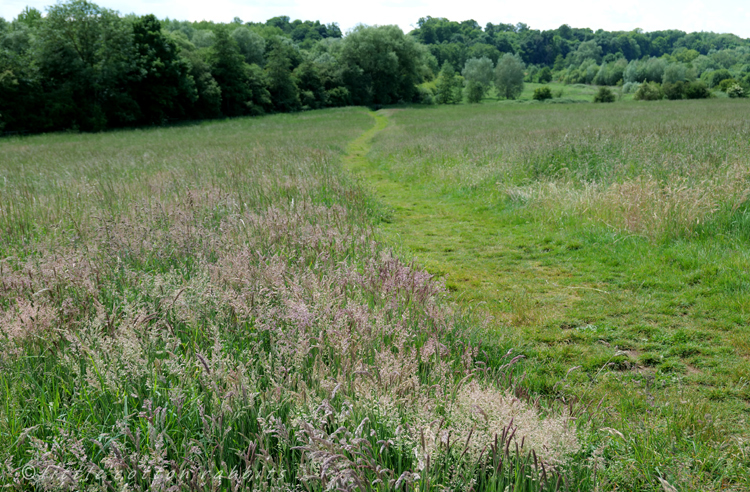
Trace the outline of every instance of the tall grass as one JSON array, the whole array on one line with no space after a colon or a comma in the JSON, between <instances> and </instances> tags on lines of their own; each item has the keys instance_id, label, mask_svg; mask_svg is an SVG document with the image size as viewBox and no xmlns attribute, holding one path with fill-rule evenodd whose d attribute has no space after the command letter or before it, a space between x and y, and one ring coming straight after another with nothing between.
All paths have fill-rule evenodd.
<instances>
[{"instance_id":1,"label":"tall grass","mask_svg":"<svg viewBox=\"0 0 750 492\"><path fill-rule=\"evenodd\" d=\"M167 129L87 135L50 135L0 142L0 257L0 481L11 490L438 490L556 490L571 479L564 471L581 446L567 412L538 407L511 392L519 358L486 358L472 320L454 313L441 281L398 258L376 240L371 224L378 205L340 169L340 149L371 123L362 110L350 109ZM580 484L588 483L592 471L583 463L575 466Z\"/></svg>"},{"instance_id":2,"label":"tall grass","mask_svg":"<svg viewBox=\"0 0 750 492\"><path fill-rule=\"evenodd\" d=\"M440 183L439 192L470 193L472 189L494 186L511 206L523 206L536 216L554 220L572 216L621 232L643 235L656 240L701 235L731 234L746 237L750 234L744 214L750 189L750 174L746 158L750 151L750 122L747 103L735 104L731 101L705 101L689 106L665 103L618 106L617 111L593 106L522 107L496 106L461 108L450 111L442 108L399 113L397 126L382 136L372 155L384 166L408 182Z\"/></svg>"}]
</instances>

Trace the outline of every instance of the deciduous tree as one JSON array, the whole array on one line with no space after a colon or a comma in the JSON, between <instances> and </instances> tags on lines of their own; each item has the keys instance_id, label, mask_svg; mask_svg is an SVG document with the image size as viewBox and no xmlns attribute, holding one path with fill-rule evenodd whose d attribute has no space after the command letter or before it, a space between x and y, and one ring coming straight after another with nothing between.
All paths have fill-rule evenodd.
<instances>
[{"instance_id":1,"label":"deciduous tree","mask_svg":"<svg viewBox=\"0 0 750 492\"><path fill-rule=\"evenodd\" d=\"M135 20L133 24L134 42L137 58L137 66L143 76L132 85L131 93L139 107L140 115L137 122L143 124L159 124L170 118L183 118L190 112L190 106L197 100L198 95L193 78L189 74L189 61L179 56L176 44L162 33L160 21L154 15L146 15Z\"/></svg>"},{"instance_id":2,"label":"deciduous tree","mask_svg":"<svg viewBox=\"0 0 750 492\"><path fill-rule=\"evenodd\" d=\"M460 82L452 65L446 61L443 65L436 83L437 93L436 99L439 104L452 104L460 102L461 98L461 87Z\"/></svg>"},{"instance_id":3,"label":"deciduous tree","mask_svg":"<svg viewBox=\"0 0 750 492\"><path fill-rule=\"evenodd\" d=\"M498 62L495 72L495 85L499 97L504 97L507 99L515 99L520 95L523 90L524 84L524 67L523 63L517 56L509 54L505 54Z\"/></svg>"},{"instance_id":4,"label":"deciduous tree","mask_svg":"<svg viewBox=\"0 0 750 492\"><path fill-rule=\"evenodd\" d=\"M365 85L367 101L358 98L354 102L360 104L391 104L400 100L411 101L416 91L416 85L420 80L418 66L421 54L413 37L405 35L399 27L392 25L371 27L358 25L343 41L342 61L361 75L360 82ZM352 95L358 94L350 87Z\"/></svg>"},{"instance_id":5,"label":"deciduous tree","mask_svg":"<svg viewBox=\"0 0 750 492\"><path fill-rule=\"evenodd\" d=\"M101 130L108 125L119 125L134 122L139 114L138 106L129 93L128 88L129 84L142 78L137 66L137 57L133 43L132 27L113 11L98 6L85 0L73 0L67 3L59 3L48 8L48 14L40 24L37 36L38 50L35 57L44 81L49 116L53 121L53 127L61 128L73 124L87 130Z\"/></svg>"},{"instance_id":6,"label":"deciduous tree","mask_svg":"<svg viewBox=\"0 0 750 492\"><path fill-rule=\"evenodd\" d=\"M492 83L494 66L492 61L486 57L476 58L467 60L462 72L466 85L466 92L469 102L475 103L480 102L489 89Z\"/></svg>"}]
</instances>

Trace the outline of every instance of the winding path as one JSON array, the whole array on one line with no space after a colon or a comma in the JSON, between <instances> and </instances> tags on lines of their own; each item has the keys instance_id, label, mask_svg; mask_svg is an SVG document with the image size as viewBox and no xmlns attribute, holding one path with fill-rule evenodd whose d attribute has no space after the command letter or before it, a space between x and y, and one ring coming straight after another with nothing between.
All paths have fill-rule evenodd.
<instances>
[{"instance_id":1,"label":"winding path","mask_svg":"<svg viewBox=\"0 0 750 492\"><path fill-rule=\"evenodd\" d=\"M573 280L565 269L551 262L544 262L528 247L530 242L538 242L538 227L525 224L509 225L494 211L465 199L448 199L438 196L431 190L401 182L367 157L375 137L389 126L389 110L368 113L375 119L374 125L351 143L342 159L346 168L361 179L372 189L378 200L392 211L392 220L379 226L380 231L388 242L406 251L430 272L445 278L448 289L454 293L456 299L469 304L482 304L489 312L514 325L530 325L538 323L549 316L560 315L580 299L580 287L570 286L570 280L578 283L582 279Z\"/></svg>"}]
</instances>

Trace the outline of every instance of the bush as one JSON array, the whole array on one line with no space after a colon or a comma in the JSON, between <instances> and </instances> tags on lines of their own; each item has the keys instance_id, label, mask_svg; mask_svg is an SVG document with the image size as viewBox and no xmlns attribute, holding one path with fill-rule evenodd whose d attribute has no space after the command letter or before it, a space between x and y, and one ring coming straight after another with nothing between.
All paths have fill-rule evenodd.
<instances>
[{"instance_id":1,"label":"bush","mask_svg":"<svg viewBox=\"0 0 750 492\"><path fill-rule=\"evenodd\" d=\"M702 99L710 97L710 92L705 84L698 81L696 81L689 84L685 87L685 96L689 99Z\"/></svg>"},{"instance_id":2,"label":"bush","mask_svg":"<svg viewBox=\"0 0 750 492\"><path fill-rule=\"evenodd\" d=\"M664 93L660 85L654 82L648 82L650 83L645 83L640 86L634 95L634 99L638 100L649 101L659 100L664 97Z\"/></svg>"},{"instance_id":3,"label":"bush","mask_svg":"<svg viewBox=\"0 0 750 492\"><path fill-rule=\"evenodd\" d=\"M552 81L552 73L549 67L545 67L539 72L538 76L538 79L539 83L548 83Z\"/></svg>"},{"instance_id":4,"label":"bush","mask_svg":"<svg viewBox=\"0 0 750 492\"><path fill-rule=\"evenodd\" d=\"M595 103L610 103L615 101L616 97L614 93L607 87L600 87L597 94L595 95L594 100Z\"/></svg>"},{"instance_id":5,"label":"bush","mask_svg":"<svg viewBox=\"0 0 750 492\"><path fill-rule=\"evenodd\" d=\"M667 99L672 100L676 100L683 99L685 92L685 84L680 81L673 83L665 83L662 87L664 92Z\"/></svg>"},{"instance_id":6,"label":"bush","mask_svg":"<svg viewBox=\"0 0 750 492\"><path fill-rule=\"evenodd\" d=\"M433 91L429 88L422 86L417 86L417 90L415 94L414 101L419 104L431 105L435 103L435 99Z\"/></svg>"},{"instance_id":7,"label":"bush","mask_svg":"<svg viewBox=\"0 0 750 492\"><path fill-rule=\"evenodd\" d=\"M743 87L738 84L734 84L733 86L729 87L726 91L730 98L741 98L745 97L745 93Z\"/></svg>"},{"instance_id":8,"label":"bush","mask_svg":"<svg viewBox=\"0 0 750 492\"><path fill-rule=\"evenodd\" d=\"M718 86L723 81L727 79L731 79L732 77L731 73L726 69L721 69L713 71L709 74L707 78L711 88Z\"/></svg>"},{"instance_id":9,"label":"bush","mask_svg":"<svg viewBox=\"0 0 750 492\"><path fill-rule=\"evenodd\" d=\"M719 88L721 91L726 93L729 88L735 85L739 84L737 80L733 79L724 79L726 80L722 80L719 84Z\"/></svg>"},{"instance_id":10,"label":"bush","mask_svg":"<svg viewBox=\"0 0 750 492\"><path fill-rule=\"evenodd\" d=\"M544 100L552 98L552 93L550 87L544 86L534 90L533 99L540 101L544 101Z\"/></svg>"},{"instance_id":11,"label":"bush","mask_svg":"<svg viewBox=\"0 0 750 492\"><path fill-rule=\"evenodd\" d=\"M628 82L623 85L622 91L623 89L623 93L628 94L636 92L639 88L640 88L641 84L637 82Z\"/></svg>"},{"instance_id":12,"label":"bush","mask_svg":"<svg viewBox=\"0 0 750 492\"><path fill-rule=\"evenodd\" d=\"M339 86L327 91L326 95L329 105L336 107L341 106L345 106L351 104L351 98L348 88Z\"/></svg>"}]
</instances>

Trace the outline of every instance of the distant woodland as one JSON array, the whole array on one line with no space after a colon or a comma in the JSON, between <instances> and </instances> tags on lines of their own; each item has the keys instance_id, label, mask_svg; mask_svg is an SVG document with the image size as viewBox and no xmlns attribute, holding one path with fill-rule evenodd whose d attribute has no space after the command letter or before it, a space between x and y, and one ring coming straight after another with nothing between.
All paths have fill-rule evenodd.
<instances>
[{"instance_id":1,"label":"distant woodland","mask_svg":"<svg viewBox=\"0 0 750 492\"><path fill-rule=\"evenodd\" d=\"M566 26L540 32L524 24L488 24L483 27L473 20L461 22L429 17L419 19L417 28L407 34L395 26L359 26L345 35L337 25L275 17L263 23L245 22L238 18L227 24L156 19L155 15L125 16L83 0L74 0L50 6L45 13L28 7L10 22L0 18L0 130L6 134L65 130L98 131L108 128L166 124L180 121L295 111L345 105L427 104L477 101L493 91L500 98L515 98L511 80L621 86L621 92L634 92L644 85L644 99L706 97L719 89L739 98L750 91L750 40L733 35L673 30L614 32Z\"/></svg>"}]
</instances>

